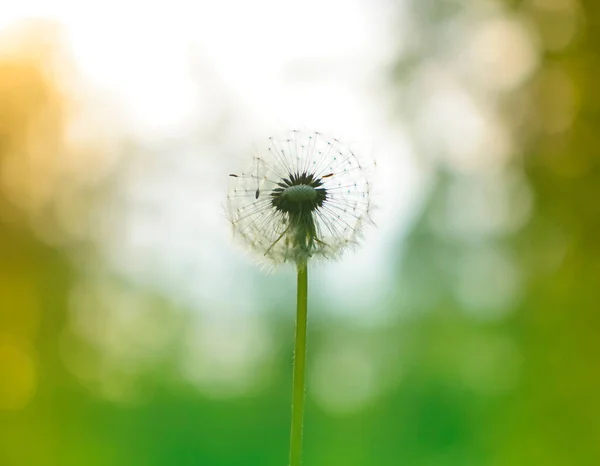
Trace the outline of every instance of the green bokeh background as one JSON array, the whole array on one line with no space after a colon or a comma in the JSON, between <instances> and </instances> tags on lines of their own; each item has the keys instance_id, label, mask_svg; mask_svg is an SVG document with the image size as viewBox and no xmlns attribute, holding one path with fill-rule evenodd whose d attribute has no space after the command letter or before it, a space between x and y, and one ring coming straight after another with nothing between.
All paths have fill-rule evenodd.
<instances>
[{"instance_id":1,"label":"green bokeh background","mask_svg":"<svg viewBox=\"0 0 600 466\"><path fill-rule=\"evenodd\" d=\"M600 95L597 82L600 72L600 4L595 0L538 2L490 2L500 10L518 16L539 39L540 63L535 72L515 90L494 95L517 142L510 164L523 174L532 204L527 220L513 230L487 238L485 244L447 233L450 219L442 214L455 184L483 181L454 171L442 163L432 164L432 187L406 238L397 238L397 254L390 257L395 275L387 296L375 302L391 317L385 325L364 327L337 317L311 321L309 332L309 364L333 338L384 354L383 370L393 381L373 401L355 412L336 413L324 410L309 396L307 402L304 463L308 466L452 466L597 466L600 462ZM41 204L35 196L44 179L24 170L18 178L5 162L28 152L31 139L59 151L65 102L43 70L47 50L26 60L4 58L0 63L0 160L4 171L0 194L0 466L235 465L284 466L287 458L293 321L278 305L265 304L264 314L278 349L270 358L260 389L225 397L203 394L177 375L178 335L191 321L195 310L183 308L168 297L110 276L112 285L144 300L153 324L172 328L173 341L137 375L130 396L120 402L100 395L95 383L82 380L65 367L64 351L83 353L87 362L103 359L99 349L85 340L70 341L65 335L71 290L82 274L72 256L94 256L93 241L49 241L38 236L35 225L53 223L53 205L61 200L49 197ZM479 2L415 0L402 7L410 10L414 40L389 71L390 101L397 101L398 117L409 121L419 102L411 101L411 85L421 66L442 53L449 33L468 33L479 21L470 14ZM457 268L466 255L484 248L503 251L513 257L521 289L501 319L477 319L455 296ZM114 187L109 183L82 193L90 208L108 200ZM564 33L564 19L573 15L577 30L565 47L543 47ZM54 26L38 25L29 32L36 47L51 46L34 38L54 35ZM558 71L570 80L572 93L567 97L547 73ZM567 115L571 122L559 131L545 131L544 122ZM434 134L420 135L414 128L415 152L427 155L426 143ZM321 314L331 303L323 296L311 302L311 315ZM258 287L269 287L269 277L257 278ZM522 200L517 191L512 198L514 210ZM52 117L40 123L40 112Z\"/></svg>"}]
</instances>

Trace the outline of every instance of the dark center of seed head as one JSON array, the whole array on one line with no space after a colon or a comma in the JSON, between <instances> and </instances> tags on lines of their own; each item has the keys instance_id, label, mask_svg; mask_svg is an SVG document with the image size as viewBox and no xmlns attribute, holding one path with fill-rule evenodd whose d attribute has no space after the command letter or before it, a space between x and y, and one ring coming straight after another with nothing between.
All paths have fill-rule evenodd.
<instances>
[{"instance_id":1,"label":"dark center of seed head","mask_svg":"<svg viewBox=\"0 0 600 466\"><path fill-rule=\"evenodd\" d=\"M317 192L315 188L311 186L302 184L289 187L283 190L281 197L289 202L301 204L306 203L310 204L315 200L317 196Z\"/></svg>"},{"instance_id":2,"label":"dark center of seed head","mask_svg":"<svg viewBox=\"0 0 600 466\"><path fill-rule=\"evenodd\" d=\"M292 214L298 213L299 214L312 212L317 208L322 206L326 198L326 190L321 187L322 183L320 180L314 180L312 176L304 174L299 176L292 176L288 179L282 180L278 187L271 192L272 204L277 210Z\"/></svg>"}]
</instances>

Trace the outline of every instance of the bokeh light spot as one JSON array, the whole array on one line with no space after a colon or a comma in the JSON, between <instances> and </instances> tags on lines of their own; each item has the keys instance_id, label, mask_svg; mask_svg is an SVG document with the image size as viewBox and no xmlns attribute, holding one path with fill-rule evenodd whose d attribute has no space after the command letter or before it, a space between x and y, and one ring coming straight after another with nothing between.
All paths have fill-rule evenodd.
<instances>
[{"instance_id":1,"label":"bokeh light spot","mask_svg":"<svg viewBox=\"0 0 600 466\"><path fill-rule=\"evenodd\" d=\"M35 393L36 385L36 370L34 361L30 352L12 343L5 341L0 341L0 381L0 410L19 410L24 408L30 401Z\"/></svg>"},{"instance_id":2,"label":"bokeh light spot","mask_svg":"<svg viewBox=\"0 0 600 466\"><path fill-rule=\"evenodd\" d=\"M535 69L538 63L538 51L534 41L532 32L518 20L509 18L494 18L481 24L471 39L472 40L469 52L472 63L479 74L479 81L491 88L497 90L510 90L522 83Z\"/></svg>"},{"instance_id":3,"label":"bokeh light spot","mask_svg":"<svg viewBox=\"0 0 600 466\"><path fill-rule=\"evenodd\" d=\"M485 320L494 320L503 318L514 306L520 294L521 286L521 279L518 268L509 254L498 247L485 247L478 249L474 249L465 255L458 268L456 295L467 313L475 317Z\"/></svg>"},{"instance_id":4,"label":"bokeh light spot","mask_svg":"<svg viewBox=\"0 0 600 466\"><path fill-rule=\"evenodd\" d=\"M375 400L382 388L376 358L368 348L361 344L353 344L352 342L332 341L323 348L317 358L310 372L309 384L311 395L318 404L325 410L333 414L349 414L359 411Z\"/></svg>"},{"instance_id":5,"label":"bokeh light spot","mask_svg":"<svg viewBox=\"0 0 600 466\"><path fill-rule=\"evenodd\" d=\"M198 320L197 325L192 326L185 343L186 349L181 367L182 375L208 396L225 399L231 397L252 395L261 389L273 352L273 341L264 320L256 315L240 315L232 316L214 314Z\"/></svg>"}]
</instances>

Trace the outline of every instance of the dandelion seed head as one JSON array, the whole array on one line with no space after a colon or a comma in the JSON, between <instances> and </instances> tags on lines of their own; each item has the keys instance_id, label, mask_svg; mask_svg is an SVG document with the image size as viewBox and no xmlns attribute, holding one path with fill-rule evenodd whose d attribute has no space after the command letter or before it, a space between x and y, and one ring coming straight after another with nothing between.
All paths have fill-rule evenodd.
<instances>
[{"instance_id":1,"label":"dandelion seed head","mask_svg":"<svg viewBox=\"0 0 600 466\"><path fill-rule=\"evenodd\" d=\"M278 264L289 261L304 265L311 258L338 259L344 250L356 246L361 238L363 227L371 222L370 214L372 209L369 177L374 166L373 161L363 161L347 146L336 139L329 139L317 132L309 133L294 131L282 138L269 138L264 147L259 148L245 172L230 174L230 187L227 198L228 215L235 234L261 258L272 264Z\"/></svg>"}]
</instances>

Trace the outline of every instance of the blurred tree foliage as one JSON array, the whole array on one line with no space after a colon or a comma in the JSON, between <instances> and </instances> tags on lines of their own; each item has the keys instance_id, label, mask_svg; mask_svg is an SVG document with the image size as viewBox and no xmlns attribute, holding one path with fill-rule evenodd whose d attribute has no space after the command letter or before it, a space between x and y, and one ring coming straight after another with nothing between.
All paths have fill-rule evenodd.
<instances>
[{"instance_id":1,"label":"blurred tree foliage","mask_svg":"<svg viewBox=\"0 0 600 466\"><path fill-rule=\"evenodd\" d=\"M475 419L466 422L468 433L452 442L463 451L462 459L423 460L432 452L425 446L409 464L582 465L600 464L600 417L598 357L600 353L599 327L600 227L600 103L597 83L600 61L600 5L595 0L569 1L506 1L499 10L515 16L531 28L541 59L533 75L512 92L501 96L500 109L518 145L510 164L524 174L534 202L526 223L518 230L492 239L494 249L510 248L523 284L519 300L512 305L508 318L483 325L471 323L461 327L487 336L504 335L516 344L519 367L519 383L500 397L466 397L454 408L437 396L438 409L430 424L450 422L456 433L464 419L454 418L456 412ZM429 339L444 321L461 321L464 310L452 293L458 265L463 257L465 242L446 235L448 218L438 215L448 203L452 183L465 183L465 177L439 164L436 186L404 249L408 251L400 267L407 283L398 292L417 296L410 303L422 304L429 312L422 342L438 345ZM396 76L401 84L409 81L423 61L437 56L449 31L442 25L470 15L482 2L412 2L420 36L414 40L418 45L397 64ZM465 247L471 251L478 244L468 242Z\"/></svg>"},{"instance_id":2,"label":"blurred tree foliage","mask_svg":"<svg viewBox=\"0 0 600 466\"><path fill-rule=\"evenodd\" d=\"M506 445L500 445L505 454L500 456L505 464L591 465L600 463L600 400L600 374L598 370L600 311L600 167L600 102L597 79L600 68L600 4L592 0L557 3L573 6L583 26L572 42L558 51L551 48L555 24L567 12L559 10L533 11L532 17L546 46L539 71L522 91L533 96L534 113L525 123L525 130L530 129L530 136L523 146L525 172L535 198L535 206L530 221L513 241L528 279L525 297L516 319L520 343L526 363L523 372L523 389L506 416Z\"/></svg>"}]
</instances>

